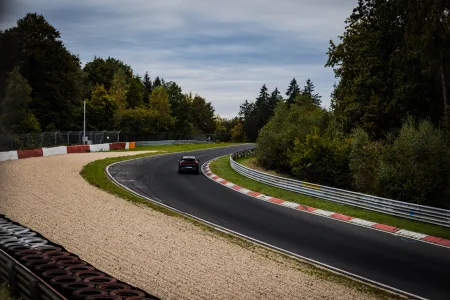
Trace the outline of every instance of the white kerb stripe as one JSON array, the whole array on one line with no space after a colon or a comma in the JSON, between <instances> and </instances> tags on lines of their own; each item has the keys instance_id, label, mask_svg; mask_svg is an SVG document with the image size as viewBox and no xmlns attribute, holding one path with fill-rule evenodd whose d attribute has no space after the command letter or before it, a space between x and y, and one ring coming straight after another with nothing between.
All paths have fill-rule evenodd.
<instances>
[{"instance_id":1,"label":"white kerb stripe","mask_svg":"<svg viewBox=\"0 0 450 300\"><path fill-rule=\"evenodd\" d=\"M242 188L238 191L244 194L248 194L246 193L250 192L250 190L243 188Z\"/></svg>"},{"instance_id":2,"label":"white kerb stripe","mask_svg":"<svg viewBox=\"0 0 450 300\"><path fill-rule=\"evenodd\" d=\"M15 151L0 152L0 161L12 160L16 160L18 159L18 155L17 151L13 150Z\"/></svg>"},{"instance_id":3,"label":"white kerb stripe","mask_svg":"<svg viewBox=\"0 0 450 300\"><path fill-rule=\"evenodd\" d=\"M49 156L54 155L67 154L67 147L65 146L58 146L60 147L42 148L43 152L43 156Z\"/></svg>"},{"instance_id":4,"label":"white kerb stripe","mask_svg":"<svg viewBox=\"0 0 450 300\"><path fill-rule=\"evenodd\" d=\"M295 208L299 205L298 203L290 202L284 201L286 202L281 203L281 205L287 207L291 208Z\"/></svg>"},{"instance_id":5,"label":"white kerb stripe","mask_svg":"<svg viewBox=\"0 0 450 300\"><path fill-rule=\"evenodd\" d=\"M351 223L353 223L363 226L371 227L377 223L361 219L355 218L348 221Z\"/></svg>"},{"instance_id":6,"label":"white kerb stripe","mask_svg":"<svg viewBox=\"0 0 450 300\"><path fill-rule=\"evenodd\" d=\"M425 238L427 235L420 233L410 231L403 229L400 230L394 233L397 235L408 237L410 238L421 239Z\"/></svg>"},{"instance_id":7,"label":"white kerb stripe","mask_svg":"<svg viewBox=\"0 0 450 300\"><path fill-rule=\"evenodd\" d=\"M332 212L320 209L317 209L312 212L312 213L325 216L330 216L335 213L333 212Z\"/></svg>"},{"instance_id":8,"label":"white kerb stripe","mask_svg":"<svg viewBox=\"0 0 450 300\"><path fill-rule=\"evenodd\" d=\"M231 182L229 182L225 184L225 186L230 187L234 186L235 184Z\"/></svg>"},{"instance_id":9,"label":"white kerb stripe","mask_svg":"<svg viewBox=\"0 0 450 300\"><path fill-rule=\"evenodd\" d=\"M256 198L266 201L270 200L272 197L266 195L260 194L262 195L258 195Z\"/></svg>"},{"instance_id":10,"label":"white kerb stripe","mask_svg":"<svg viewBox=\"0 0 450 300\"><path fill-rule=\"evenodd\" d=\"M219 182L224 180L225 179L218 177L220 178L215 179L215 181Z\"/></svg>"}]
</instances>

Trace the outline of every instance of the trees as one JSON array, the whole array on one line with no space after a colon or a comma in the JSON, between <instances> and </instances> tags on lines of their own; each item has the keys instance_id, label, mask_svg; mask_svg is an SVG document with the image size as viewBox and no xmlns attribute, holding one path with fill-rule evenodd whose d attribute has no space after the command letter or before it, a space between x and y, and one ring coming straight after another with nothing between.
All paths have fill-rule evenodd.
<instances>
[{"instance_id":1,"label":"trees","mask_svg":"<svg viewBox=\"0 0 450 300\"><path fill-rule=\"evenodd\" d=\"M86 110L87 118L86 125L88 129L93 130L107 130L111 128L115 113L117 108L116 103L112 98L107 92L106 88L102 85L96 85L92 93L91 99L86 99Z\"/></svg>"},{"instance_id":2,"label":"trees","mask_svg":"<svg viewBox=\"0 0 450 300\"><path fill-rule=\"evenodd\" d=\"M326 66L333 67L336 75L340 80L333 94L333 108L343 123L347 133L359 125L372 136L380 140L390 129L400 129L402 119L408 115L418 118L430 118L434 124L438 124L444 114L444 108L448 94L448 61L450 54L444 50L448 47L449 39L448 17L449 3L440 0L414 1L399 0L391 1L360 0L358 6L347 20L347 27L344 35L340 37L341 43L337 45L330 41L329 56Z\"/></svg>"},{"instance_id":3,"label":"trees","mask_svg":"<svg viewBox=\"0 0 450 300\"><path fill-rule=\"evenodd\" d=\"M6 81L5 97L0 104L1 118L1 124L6 131L18 133L38 132L41 130L40 125L34 114L28 109L29 104L32 100L30 96L32 90L27 81L21 75L18 67L15 67L9 74Z\"/></svg>"},{"instance_id":4,"label":"trees","mask_svg":"<svg viewBox=\"0 0 450 300\"><path fill-rule=\"evenodd\" d=\"M122 61L111 57L104 59L99 57L95 57L93 61L87 63L83 69L86 74L86 80L85 84L92 88L93 88L97 85L102 85L107 89L105 90L110 90L112 83L114 75L121 68L124 72L128 85L133 77L133 72L130 66L126 64Z\"/></svg>"},{"instance_id":5,"label":"trees","mask_svg":"<svg viewBox=\"0 0 450 300\"><path fill-rule=\"evenodd\" d=\"M119 110L123 110L127 108L128 106L127 98L128 88L127 80L126 76L125 71L123 68L119 68L114 75L112 80L111 87L109 91L109 93L114 101L115 101L116 105Z\"/></svg>"},{"instance_id":6,"label":"trees","mask_svg":"<svg viewBox=\"0 0 450 300\"><path fill-rule=\"evenodd\" d=\"M300 94L300 89L295 78L294 77L291 81L286 93L286 96L288 96L287 103L289 105L293 103L295 98Z\"/></svg>"},{"instance_id":7,"label":"trees","mask_svg":"<svg viewBox=\"0 0 450 300\"><path fill-rule=\"evenodd\" d=\"M199 132L204 133L212 133L215 127L214 118L214 114L215 110L210 102L206 102L206 100L198 95L195 95L192 102L191 109L193 125L195 129Z\"/></svg>"},{"instance_id":8,"label":"trees","mask_svg":"<svg viewBox=\"0 0 450 300\"><path fill-rule=\"evenodd\" d=\"M130 81L130 82L127 93L126 94L126 101L128 105L129 108L135 108L140 106L144 103L142 102L144 91L144 87L140 77L138 76L133 76Z\"/></svg>"},{"instance_id":9,"label":"trees","mask_svg":"<svg viewBox=\"0 0 450 300\"><path fill-rule=\"evenodd\" d=\"M29 107L38 120L44 130L71 128L75 117L73 112L80 104L81 89L80 78L80 60L67 50L60 39L60 33L46 21L44 17L35 13L29 13L23 18L18 20L17 25L0 33L0 37L2 61L0 65L0 90L4 91L6 76L15 67L19 67L20 72L32 89Z\"/></svg>"},{"instance_id":10,"label":"trees","mask_svg":"<svg viewBox=\"0 0 450 300\"><path fill-rule=\"evenodd\" d=\"M312 81L308 78L306 82L306 84L301 92L301 94L306 96L311 99L312 103L317 106L320 106L321 104L321 97L318 93L314 94L315 88L315 87Z\"/></svg>"},{"instance_id":11,"label":"trees","mask_svg":"<svg viewBox=\"0 0 450 300\"><path fill-rule=\"evenodd\" d=\"M172 126L175 121L175 118L171 116L171 107L166 89L162 85L154 88L150 97L150 105L149 107L153 117L154 118L153 123L156 132L164 132L168 130Z\"/></svg>"}]
</instances>

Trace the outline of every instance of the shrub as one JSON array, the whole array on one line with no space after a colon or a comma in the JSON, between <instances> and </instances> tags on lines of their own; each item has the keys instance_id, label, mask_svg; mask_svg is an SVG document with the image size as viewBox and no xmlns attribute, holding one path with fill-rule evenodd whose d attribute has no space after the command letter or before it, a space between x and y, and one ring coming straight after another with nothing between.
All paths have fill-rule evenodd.
<instances>
[{"instance_id":1,"label":"shrub","mask_svg":"<svg viewBox=\"0 0 450 300\"><path fill-rule=\"evenodd\" d=\"M350 180L349 162L348 162L351 145L350 139L342 139L332 138L326 134L320 136L320 131L318 127L313 127L311 133L306 136L304 143L297 138L293 149L289 152L290 164L294 175L301 180L307 181L324 185L342 188L348 188Z\"/></svg>"},{"instance_id":2,"label":"shrub","mask_svg":"<svg viewBox=\"0 0 450 300\"><path fill-rule=\"evenodd\" d=\"M377 171L377 181L378 193L384 196L404 201L427 205L442 207L450 206L449 196L450 172L450 152L446 144L445 135L441 130L434 128L431 122L425 120L417 124L412 118L408 118L402 127L397 138L388 144L384 150L382 156L380 166Z\"/></svg>"},{"instance_id":3,"label":"shrub","mask_svg":"<svg viewBox=\"0 0 450 300\"><path fill-rule=\"evenodd\" d=\"M367 133L362 129L355 129L352 134L352 143L349 161L349 168L351 172L353 188L357 191L371 194L376 193L376 173L379 168L381 156L383 149L383 144L380 142L371 142Z\"/></svg>"}]
</instances>

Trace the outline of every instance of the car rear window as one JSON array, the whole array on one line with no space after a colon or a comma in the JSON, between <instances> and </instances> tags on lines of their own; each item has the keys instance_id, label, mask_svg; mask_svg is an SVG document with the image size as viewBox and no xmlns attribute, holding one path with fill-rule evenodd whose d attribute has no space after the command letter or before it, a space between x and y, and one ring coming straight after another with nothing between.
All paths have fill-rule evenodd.
<instances>
[{"instance_id":1,"label":"car rear window","mask_svg":"<svg viewBox=\"0 0 450 300\"><path fill-rule=\"evenodd\" d=\"M184 158L183 161L186 162L195 162L195 159L191 158Z\"/></svg>"}]
</instances>

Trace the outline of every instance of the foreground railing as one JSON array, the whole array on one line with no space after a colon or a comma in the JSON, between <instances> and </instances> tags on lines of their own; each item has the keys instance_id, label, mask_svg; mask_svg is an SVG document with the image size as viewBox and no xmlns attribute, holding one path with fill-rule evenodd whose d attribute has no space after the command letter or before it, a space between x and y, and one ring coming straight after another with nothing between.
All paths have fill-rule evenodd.
<instances>
[{"instance_id":1,"label":"foreground railing","mask_svg":"<svg viewBox=\"0 0 450 300\"><path fill-rule=\"evenodd\" d=\"M450 227L450 210L443 209L405 202L380 197L339 189L277 176L254 170L236 162L234 159L243 157L254 156L254 149L233 153L230 157L230 165L234 170L242 175L257 181L279 188L339 203L397 216L424 222Z\"/></svg>"},{"instance_id":2,"label":"foreground railing","mask_svg":"<svg viewBox=\"0 0 450 300\"><path fill-rule=\"evenodd\" d=\"M17 261L2 250L0 248L0 282L5 282L9 284L12 294L16 295L23 299L38 300L63 300L67 299L51 287L24 267Z\"/></svg>"}]
</instances>

